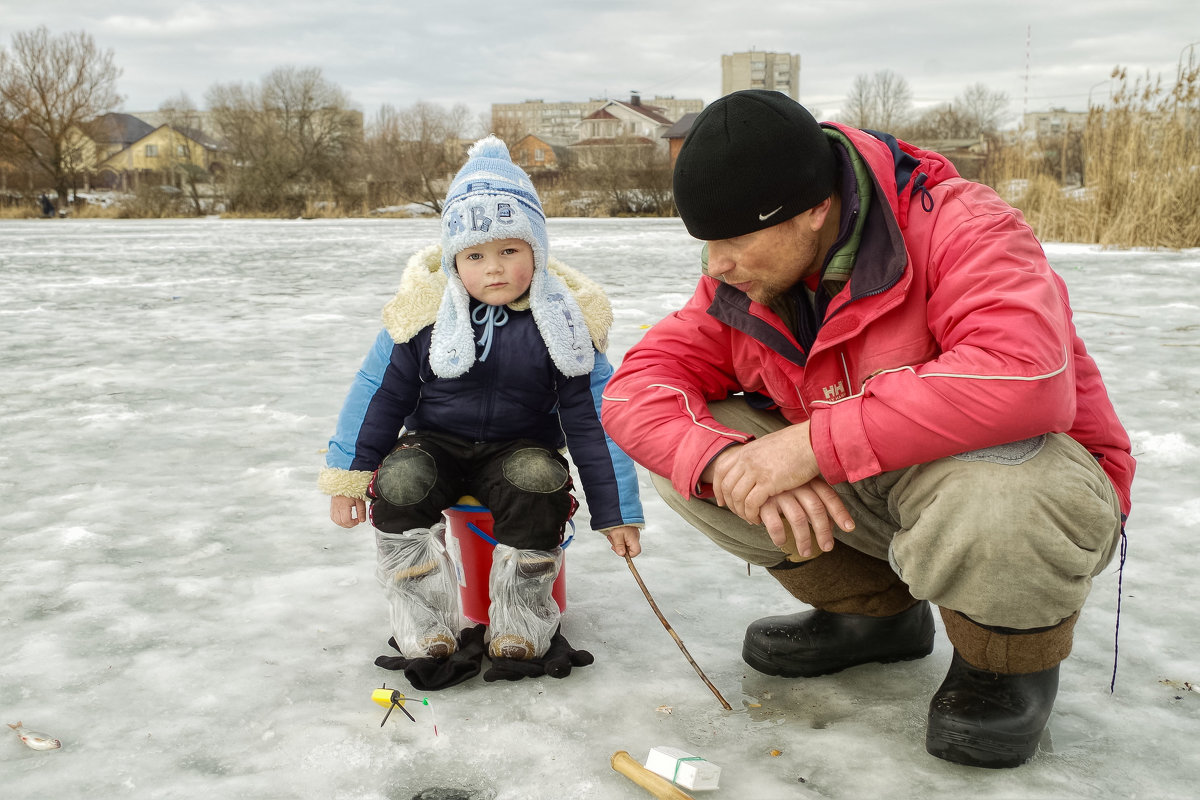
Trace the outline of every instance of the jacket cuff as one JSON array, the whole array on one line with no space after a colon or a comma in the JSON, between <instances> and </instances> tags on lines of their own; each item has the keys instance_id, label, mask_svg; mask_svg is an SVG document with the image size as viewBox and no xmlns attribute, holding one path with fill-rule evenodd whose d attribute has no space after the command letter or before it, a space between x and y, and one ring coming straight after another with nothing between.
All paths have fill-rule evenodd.
<instances>
[{"instance_id":1,"label":"jacket cuff","mask_svg":"<svg viewBox=\"0 0 1200 800\"><path fill-rule=\"evenodd\" d=\"M318 478L318 489L325 494L333 496L343 496L361 500L368 500L366 492L374 473L367 471L353 471L328 467L323 467L320 472Z\"/></svg>"},{"instance_id":2,"label":"jacket cuff","mask_svg":"<svg viewBox=\"0 0 1200 800\"><path fill-rule=\"evenodd\" d=\"M810 419L810 438L821 474L831 485L843 482L855 482L881 473L882 469L877 456L871 446L863 417L863 405L861 397L839 403L835 406L814 411Z\"/></svg>"},{"instance_id":3,"label":"jacket cuff","mask_svg":"<svg viewBox=\"0 0 1200 800\"><path fill-rule=\"evenodd\" d=\"M617 528L622 527L632 527L636 528L640 531L645 528L645 523L639 522L630 522L599 529L595 529L600 533L606 535Z\"/></svg>"},{"instance_id":4,"label":"jacket cuff","mask_svg":"<svg viewBox=\"0 0 1200 800\"><path fill-rule=\"evenodd\" d=\"M713 493L710 485L701 482L701 475L713 459L728 447L738 444L744 444L755 439L752 435L732 431L728 434L720 433L707 442L698 459L690 463L677 456L675 469L672 476L672 486L684 498L701 497L711 497ZM687 448L680 447L681 452L687 452Z\"/></svg>"},{"instance_id":5,"label":"jacket cuff","mask_svg":"<svg viewBox=\"0 0 1200 800\"><path fill-rule=\"evenodd\" d=\"M838 460L832 439L830 423L832 414L827 411L822 412L814 412L810 417L810 440L821 476L831 485L846 481L846 472Z\"/></svg>"}]
</instances>

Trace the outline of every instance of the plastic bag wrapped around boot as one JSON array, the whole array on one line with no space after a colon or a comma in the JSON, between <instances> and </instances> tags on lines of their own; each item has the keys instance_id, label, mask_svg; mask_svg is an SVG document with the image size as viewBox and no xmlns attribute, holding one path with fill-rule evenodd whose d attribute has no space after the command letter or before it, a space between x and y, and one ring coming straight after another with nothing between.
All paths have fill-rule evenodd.
<instances>
[{"instance_id":1,"label":"plastic bag wrapped around boot","mask_svg":"<svg viewBox=\"0 0 1200 800\"><path fill-rule=\"evenodd\" d=\"M433 657L442 659L455 651L457 631L464 627L459 608L456 572L444 544L444 524L438 523L430 529L415 529L398 534L376 531L377 547L376 577L383 588L388 602L391 626L397 649L407 658Z\"/></svg>"},{"instance_id":2,"label":"plastic bag wrapped around boot","mask_svg":"<svg viewBox=\"0 0 1200 800\"><path fill-rule=\"evenodd\" d=\"M540 657L546 653L561 616L559 608L551 593L564 556L560 547L552 551L516 549L499 543L494 549L489 584L491 602L489 613L492 637L489 652L494 657L524 659Z\"/></svg>"}]
</instances>

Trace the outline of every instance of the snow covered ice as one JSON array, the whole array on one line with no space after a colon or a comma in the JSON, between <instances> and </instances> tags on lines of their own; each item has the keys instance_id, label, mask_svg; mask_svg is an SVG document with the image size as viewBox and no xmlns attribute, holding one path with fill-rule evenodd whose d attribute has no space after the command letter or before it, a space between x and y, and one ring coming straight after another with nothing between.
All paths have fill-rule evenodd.
<instances>
[{"instance_id":1,"label":"snow covered ice","mask_svg":"<svg viewBox=\"0 0 1200 800\"><path fill-rule=\"evenodd\" d=\"M644 761L651 746L679 747L721 767L721 787L704 798L1192 798L1200 766L1200 654L1195 551L1200 525L1200 253L1108 251L1077 245L1047 245L1051 262L1070 286L1077 325L1101 369L1139 460L1123 581L1116 694L1111 694L1119 574L1115 563L1094 581L1041 752L1019 770L985 771L942 762L924 753L924 715L952 655L943 633L927 659L793 681L756 674L739 659L743 628L756 617L800 609L772 579L717 549L671 514L641 474L648 524L637 567L663 613L733 710L724 711L656 618L626 567L588 527L585 508L566 558L566 637L597 660L566 678L491 684L479 679L424 696L372 661L387 650L387 609L375 580L372 532L335 528L314 480L344 392L379 328L379 315L410 252L436 238L436 220L232 221L0 221L0 722L18 722L62 740L61 751L33 752L0 725L0 795L7 797L498 799L641 798L649 795L608 766L617 749ZM608 288L617 314L609 356L616 362L647 326L683 303L697 279L698 249L677 220L553 220L548 224L552 252ZM417 722L393 712L385 727L370 694L383 683L431 702L407 704Z\"/></svg>"}]
</instances>

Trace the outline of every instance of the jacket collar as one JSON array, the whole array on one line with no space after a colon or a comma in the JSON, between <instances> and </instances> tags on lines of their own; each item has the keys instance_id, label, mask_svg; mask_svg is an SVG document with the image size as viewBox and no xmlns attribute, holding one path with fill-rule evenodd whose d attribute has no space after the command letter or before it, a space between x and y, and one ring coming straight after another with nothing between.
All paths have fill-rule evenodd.
<instances>
[{"instance_id":1,"label":"jacket collar","mask_svg":"<svg viewBox=\"0 0 1200 800\"><path fill-rule=\"evenodd\" d=\"M399 288L394 296L383 308L382 315L384 326L394 341L399 343L408 341L420 331L435 322L448 281L441 267L441 244L426 247L411 256L402 274ZM547 266L548 271L561 279L580 307L593 344L598 351L603 352L607 349L608 335L613 322L611 304L601 286L578 271L567 266L551 256ZM530 307L527 294L507 305L510 310L527 311Z\"/></svg>"},{"instance_id":2,"label":"jacket collar","mask_svg":"<svg viewBox=\"0 0 1200 800\"><path fill-rule=\"evenodd\" d=\"M851 300L876 294L889 288L899 280L907 264L908 258L896 212L897 193L891 154L882 142L861 131L823 123L840 163L842 209L841 228L838 241L827 258L822 280L834 283L834 288L849 280Z\"/></svg>"}]
</instances>

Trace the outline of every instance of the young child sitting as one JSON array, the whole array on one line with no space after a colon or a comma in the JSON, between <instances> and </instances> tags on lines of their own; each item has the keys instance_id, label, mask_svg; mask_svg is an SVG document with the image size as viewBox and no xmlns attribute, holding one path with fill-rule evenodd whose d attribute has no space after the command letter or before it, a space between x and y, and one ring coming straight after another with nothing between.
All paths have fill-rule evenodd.
<instances>
[{"instance_id":1,"label":"young child sitting","mask_svg":"<svg viewBox=\"0 0 1200 800\"><path fill-rule=\"evenodd\" d=\"M443 689L481 671L485 627L464 629L453 565L445 550L442 512L465 494L477 498L493 514L495 546L492 566L488 681L546 674L561 677L592 660L589 652L572 650L558 629L560 612L550 592L561 565L564 528L576 507L568 465L560 450L566 445L583 483L593 528L606 534L616 555L637 556L643 519L634 464L608 439L597 416L601 393L614 369L603 354L613 313L599 285L548 256L544 214L531 180L511 159L504 143L492 135L473 144L442 205L442 241L413 255L402 275L399 291L383 310L384 328L358 372L341 411L318 486L331 497L330 519L348 529L367 519L367 501L377 540L378 576L388 594L394 645L402 657L379 657L378 665L401 670L418 689Z\"/></svg>"}]
</instances>

